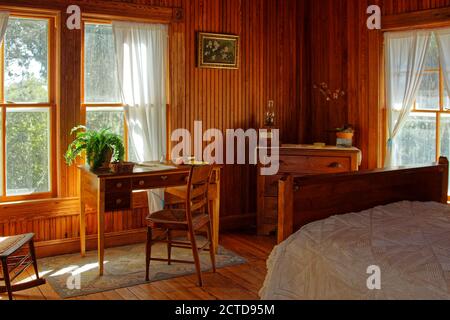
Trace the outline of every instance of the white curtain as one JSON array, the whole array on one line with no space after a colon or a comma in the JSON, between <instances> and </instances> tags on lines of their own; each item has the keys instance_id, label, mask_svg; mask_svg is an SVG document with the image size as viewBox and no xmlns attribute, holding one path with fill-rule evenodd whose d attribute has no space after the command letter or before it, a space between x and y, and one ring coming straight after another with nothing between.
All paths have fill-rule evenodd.
<instances>
[{"instance_id":1,"label":"white curtain","mask_svg":"<svg viewBox=\"0 0 450 320\"><path fill-rule=\"evenodd\" d=\"M4 11L0 12L0 45L3 41L5 36L8 23L9 19L9 12L2 12Z\"/></svg>"},{"instance_id":2,"label":"white curtain","mask_svg":"<svg viewBox=\"0 0 450 320\"><path fill-rule=\"evenodd\" d=\"M422 80L422 73L424 69L425 58L431 35L430 31L423 30L415 31L388 33L385 34L386 87L388 132L389 136L388 138L387 153L385 163L386 167L394 165L393 158L393 154L394 140L404 124L412 108L419 88Z\"/></svg>"},{"instance_id":3,"label":"white curtain","mask_svg":"<svg viewBox=\"0 0 450 320\"><path fill-rule=\"evenodd\" d=\"M131 142L136 158L139 162L150 161L158 161L166 155L166 105L167 101L166 92L168 37L168 25L121 22L113 22L113 30L119 81L122 93L123 102L126 106L125 113ZM152 212L163 208L163 190L149 192L149 207Z\"/></svg>"},{"instance_id":4,"label":"white curtain","mask_svg":"<svg viewBox=\"0 0 450 320\"><path fill-rule=\"evenodd\" d=\"M450 28L446 29L439 29L435 31L436 38L438 43L440 56L440 62L442 67L444 78L445 87L450 97Z\"/></svg>"}]
</instances>

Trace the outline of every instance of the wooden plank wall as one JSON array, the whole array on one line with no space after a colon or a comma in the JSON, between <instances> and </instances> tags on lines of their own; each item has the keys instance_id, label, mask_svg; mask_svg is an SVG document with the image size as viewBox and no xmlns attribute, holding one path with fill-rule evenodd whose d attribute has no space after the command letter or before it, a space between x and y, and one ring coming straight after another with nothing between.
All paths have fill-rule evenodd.
<instances>
[{"instance_id":1,"label":"wooden plank wall","mask_svg":"<svg viewBox=\"0 0 450 320\"><path fill-rule=\"evenodd\" d=\"M324 141L333 144L335 141L332 133L326 132L349 122L356 126L356 145L363 150L363 168L373 168L377 167L379 119L377 95L370 89L377 85L378 77L371 72L376 54L373 43L377 41L378 34L367 29L366 24L367 16L365 12L369 5L378 4L381 8L384 16L404 13L421 10L441 8L450 6L450 0L317 0L308 2L305 38L307 62L301 76L305 84L303 100L304 110L299 132L301 140L307 142ZM341 88L347 92L346 96L338 102L326 102L318 92L312 89L312 85L321 82L327 82L332 89Z\"/></svg>"},{"instance_id":2,"label":"wooden plank wall","mask_svg":"<svg viewBox=\"0 0 450 320\"><path fill-rule=\"evenodd\" d=\"M170 24L170 51L171 99L170 122L171 129L184 128L192 130L194 121L203 121L204 130L212 128L223 130L237 128L258 128L262 125L264 110L269 99L274 100L277 110L277 121L280 128L283 142L298 143L298 128L300 112L300 93L302 77L298 77L303 59L303 2L292 0L112 0L1 0L0 5L39 7L60 10L63 18L61 24L61 81L59 118L58 165L58 195L61 200L51 205L45 202L37 204L35 213L29 212L28 204L17 207L0 206L0 235L28 232L36 232L38 241L52 244L72 242L72 247L76 249L76 240L78 236L77 173L74 168L69 168L64 164L62 155L70 140L68 131L80 122L80 66L81 31L68 31L65 25L65 10L69 4L80 4L84 12L102 13L142 17L157 13L166 13L165 8L181 8L184 13L183 21ZM222 225L232 227L247 226L254 222L256 207L256 171L253 166L232 166L224 168L222 191ZM241 35L241 66L239 70L223 70L199 69L195 67L195 36L197 31L215 32ZM138 207L134 210L106 215L107 232L124 233L142 227L147 208ZM87 233L92 236L96 231L95 215L90 214Z\"/></svg>"},{"instance_id":3,"label":"wooden plank wall","mask_svg":"<svg viewBox=\"0 0 450 320\"><path fill-rule=\"evenodd\" d=\"M278 124L281 129L282 140L288 142L297 142L299 94L299 84L297 75L299 70L300 37L296 19L302 15L301 2L295 1L266 0L262 1L242 0L217 0L201 1L186 1L185 12L185 22L174 27L172 38L179 40L173 45L181 49L183 40L186 45L184 56L176 56L181 60L173 63L173 78L171 82L175 93L172 101L171 128L186 128L193 132L194 121L202 121L204 129L215 128L222 130L237 128L260 128L263 123L264 110L269 100L273 99L277 108ZM195 31L207 31L223 33L237 34L241 36L241 69L235 70L195 69ZM256 209L256 169L250 166L229 165L224 168L222 191L222 217L231 220L238 220L240 216L254 213ZM176 49L172 53L180 51Z\"/></svg>"}]
</instances>

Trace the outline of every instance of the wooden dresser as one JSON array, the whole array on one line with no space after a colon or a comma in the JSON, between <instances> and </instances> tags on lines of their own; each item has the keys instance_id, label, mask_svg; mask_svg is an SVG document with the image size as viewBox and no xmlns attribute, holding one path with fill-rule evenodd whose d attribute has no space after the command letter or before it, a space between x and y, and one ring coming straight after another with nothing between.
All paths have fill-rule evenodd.
<instances>
[{"instance_id":1,"label":"wooden dresser","mask_svg":"<svg viewBox=\"0 0 450 320\"><path fill-rule=\"evenodd\" d=\"M358 171L361 160L361 151L355 148L340 148L331 146L323 147L317 147L310 145L283 145L280 149L280 166L278 175L272 176L261 176L261 167L258 168L257 195L257 213L258 235L267 235L277 230L278 218L278 183L281 177L286 174L303 175L350 172L354 171Z\"/></svg>"}]
</instances>

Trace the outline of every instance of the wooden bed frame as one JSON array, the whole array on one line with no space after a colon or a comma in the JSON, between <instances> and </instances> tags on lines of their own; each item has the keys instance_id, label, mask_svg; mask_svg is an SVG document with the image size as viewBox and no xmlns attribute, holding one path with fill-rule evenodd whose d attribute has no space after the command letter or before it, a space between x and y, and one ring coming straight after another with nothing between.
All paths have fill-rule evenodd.
<instances>
[{"instance_id":1,"label":"wooden bed frame","mask_svg":"<svg viewBox=\"0 0 450 320\"><path fill-rule=\"evenodd\" d=\"M367 210L382 205L403 201L411 201L448 203L448 171L449 163L447 158L441 158L437 164L429 166L385 169L342 174L321 175L297 177L290 175L283 177L279 183L278 220L278 243L282 242L295 232L307 224L336 215Z\"/></svg>"}]
</instances>

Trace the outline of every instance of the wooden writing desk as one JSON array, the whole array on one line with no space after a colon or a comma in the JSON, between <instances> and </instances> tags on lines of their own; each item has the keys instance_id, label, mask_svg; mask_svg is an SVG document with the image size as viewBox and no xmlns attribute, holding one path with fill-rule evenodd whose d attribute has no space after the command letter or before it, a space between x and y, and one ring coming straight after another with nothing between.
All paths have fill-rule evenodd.
<instances>
[{"instance_id":1,"label":"wooden writing desk","mask_svg":"<svg viewBox=\"0 0 450 320\"><path fill-rule=\"evenodd\" d=\"M132 209L132 201L133 191L147 190L186 185L190 170L190 166L174 166L171 164L162 165L156 162L154 168L146 167L136 167L133 173L120 174L93 172L87 167L83 166L79 167L81 173L80 190L80 231L81 253L84 257L86 250L86 222L85 207L86 205L96 210L98 218L98 251L99 273L103 276L104 268L104 264L105 212ZM209 192L210 204L210 208L213 230L213 241L214 247L217 253L219 236L220 186L220 166L214 167L214 172Z\"/></svg>"}]
</instances>

